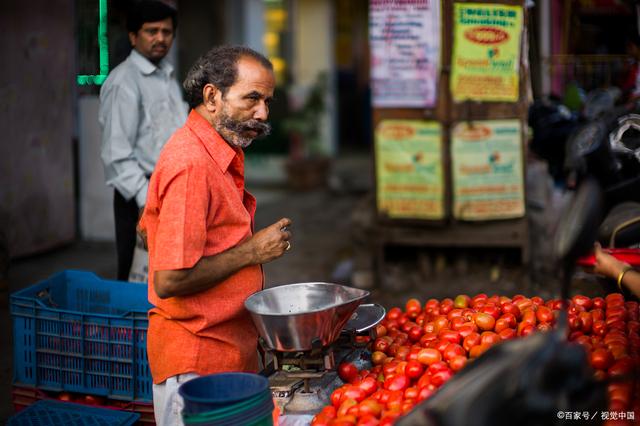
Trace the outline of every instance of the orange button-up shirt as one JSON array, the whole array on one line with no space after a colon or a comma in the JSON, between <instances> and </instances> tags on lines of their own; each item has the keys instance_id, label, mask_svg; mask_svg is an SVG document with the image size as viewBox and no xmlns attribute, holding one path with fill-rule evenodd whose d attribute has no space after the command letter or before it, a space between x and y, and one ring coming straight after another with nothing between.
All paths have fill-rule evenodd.
<instances>
[{"instance_id":1,"label":"orange button-up shirt","mask_svg":"<svg viewBox=\"0 0 640 426\"><path fill-rule=\"evenodd\" d=\"M171 376L191 372L202 375L225 371L257 371L257 333L249 314L244 307L244 300L263 286L262 266L246 267L207 290L188 296L160 299L154 289L153 275L156 270L174 270L191 268L203 257L216 255L229 249L251 236L256 203L254 197L244 189L244 157L242 149L233 149L198 112L192 110L184 127L178 129L163 148L150 182L146 205L141 224L146 231L149 250L149 300L155 306L150 310L147 346L149 363L154 383L161 383Z\"/></svg>"}]
</instances>

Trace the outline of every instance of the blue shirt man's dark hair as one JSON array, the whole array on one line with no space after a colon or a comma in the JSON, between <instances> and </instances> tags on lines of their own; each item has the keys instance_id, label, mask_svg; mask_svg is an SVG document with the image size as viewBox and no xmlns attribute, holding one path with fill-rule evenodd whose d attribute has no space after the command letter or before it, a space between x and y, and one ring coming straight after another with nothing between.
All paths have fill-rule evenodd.
<instances>
[{"instance_id":1,"label":"blue shirt man's dark hair","mask_svg":"<svg viewBox=\"0 0 640 426\"><path fill-rule=\"evenodd\" d=\"M143 25L144 23L161 21L167 18L171 18L174 32L177 28L177 12L175 9L161 1L149 0L144 0L137 2L131 7L127 19L127 32L137 33Z\"/></svg>"}]
</instances>

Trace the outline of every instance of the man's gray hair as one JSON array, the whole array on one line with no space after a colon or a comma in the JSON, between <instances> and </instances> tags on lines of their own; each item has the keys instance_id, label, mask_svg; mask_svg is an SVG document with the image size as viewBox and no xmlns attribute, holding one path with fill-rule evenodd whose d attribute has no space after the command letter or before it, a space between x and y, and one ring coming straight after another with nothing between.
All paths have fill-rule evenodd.
<instances>
[{"instance_id":1,"label":"man's gray hair","mask_svg":"<svg viewBox=\"0 0 640 426\"><path fill-rule=\"evenodd\" d=\"M183 83L188 103L190 108L194 108L203 102L203 89L206 84L212 84L225 95L230 87L236 82L237 76L237 63L243 57L253 58L267 69L273 71L273 65L265 56L247 47L241 46L219 46L212 49L198 59L192 67Z\"/></svg>"}]
</instances>

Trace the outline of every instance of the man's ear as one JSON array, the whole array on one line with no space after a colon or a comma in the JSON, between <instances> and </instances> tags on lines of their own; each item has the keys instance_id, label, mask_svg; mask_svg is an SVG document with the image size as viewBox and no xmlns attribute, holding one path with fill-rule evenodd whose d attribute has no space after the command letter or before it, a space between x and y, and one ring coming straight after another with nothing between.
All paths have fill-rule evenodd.
<instances>
[{"instance_id":1,"label":"man's ear","mask_svg":"<svg viewBox=\"0 0 640 426\"><path fill-rule=\"evenodd\" d=\"M133 32L129 32L128 35L130 43L132 47L135 47L137 39L137 34Z\"/></svg>"},{"instance_id":2,"label":"man's ear","mask_svg":"<svg viewBox=\"0 0 640 426\"><path fill-rule=\"evenodd\" d=\"M222 95L221 91L217 89L217 87L210 83L203 86L203 103L209 112L214 113L218 108L220 100Z\"/></svg>"}]
</instances>

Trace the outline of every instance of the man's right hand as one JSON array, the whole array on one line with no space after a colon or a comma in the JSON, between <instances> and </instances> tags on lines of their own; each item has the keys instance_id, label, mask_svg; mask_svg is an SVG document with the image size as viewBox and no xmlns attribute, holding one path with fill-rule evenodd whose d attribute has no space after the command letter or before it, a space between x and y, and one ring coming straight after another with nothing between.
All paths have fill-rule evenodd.
<instances>
[{"instance_id":1,"label":"man's right hand","mask_svg":"<svg viewBox=\"0 0 640 426\"><path fill-rule=\"evenodd\" d=\"M291 237L291 233L287 228L293 223L287 218L283 218L275 223L255 233L247 242L251 250L255 264L264 264L282 256L291 246L289 240Z\"/></svg>"}]
</instances>

